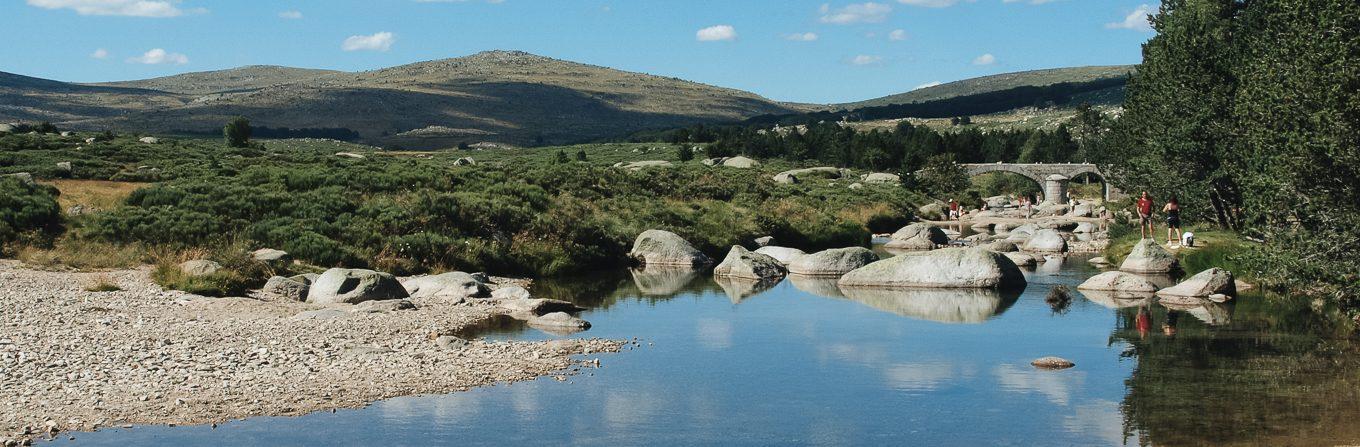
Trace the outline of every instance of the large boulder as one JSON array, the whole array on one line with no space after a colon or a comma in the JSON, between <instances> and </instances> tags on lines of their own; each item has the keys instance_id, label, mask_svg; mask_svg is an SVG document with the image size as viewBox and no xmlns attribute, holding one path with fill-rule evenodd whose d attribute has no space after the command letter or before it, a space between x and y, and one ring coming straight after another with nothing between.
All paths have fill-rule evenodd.
<instances>
[{"instance_id":1,"label":"large boulder","mask_svg":"<svg viewBox=\"0 0 1360 447\"><path fill-rule=\"evenodd\" d=\"M207 276L218 272L224 267L220 264L210 260L197 259L184 262L179 267L182 273L191 277Z\"/></svg>"},{"instance_id":2,"label":"large boulder","mask_svg":"<svg viewBox=\"0 0 1360 447\"><path fill-rule=\"evenodd\" d=\"M411 297L420 298L428 298L435 297L459 300L470 298L482 298L489 297L491 292L489 287L472 275L464 272L448 272L441 274L409 278L402 284Z\"/></svg>"},{"instance_id":3,"label":"large boulder","mask_svg":"<svg viewBox=\"0 0 1360 447\"><path fill-rule=\"evenodd\" d=\"M1017 251L1011 252L1003 252L1001 253L1019 267L1032 267L1038 264L1040 259L1039 255Z\"/></svg>"},{"instance_id":4,"label":"large boulder","mask_svg":"<svg viewBox=\"0 0 1360 447\"><path fill-rule=\"evenodd\" d=\"M1002 208L1010 203L1010 197L1003 195L994 196L985 198L984 201L989 208L996 209Z\"/></svg>"},{"instance_id":5,"label":"large boulder","mask_svg":"<svg viewBox=\"0 0 1360 447\"><path fill-rule=\"evenodd\" d=\"M619 163L614 166L616 167L629 170L636 171L648 168L665 167L669 167L673 165L670 161L662 160L649 160L645 161L639 161L627 163Z\"/></svg>"},{"instance_id":6,"label":"large boulder","mask_svg":"<svg viewBox=\"0 0 1360 447\"><path fill-rule=\"evenodd\" d=\"M500 301L497 306L506 311L513 317L520 319L527 319L532 316L542 316L554 312L576 313L586 309L567 301L548 299L521 298Z\"/></svg>"},{"instance_id":7,"label":"large boulder","mask_svg":"<svg viewBox=\"0 0 1360 447\"><path fill-rule=\"evenodd\" d=\"M139 142L146 144L156 144L159 142L158 138L154 137L143 137L139 139Z\"/></svg>"},{"instance_id":8,"label":"large boulder","mask_svg":"<svg viewBox=\"0 0 1360 447\"><path fill-rule=\"evenodd\" d=\"M948 248L939 250L904 254L873 263L844 275L838 283L842 287L873 287L966 288L1001 288L1024 287L1026 283L1023 273L1010 259L1001 254L979 248Z\"/></svg>"},{"instance_id":9,"label":"large boulder","mask_svg":"<svg viewBox=\"0 0 1360 447\"><path fill-rule=\"evenodd\" d=\"M1093 214L1093 209L1091 205L1087 204L1079 204L1074 206L1073 206L1069 214L1067 214L1071 217L1091 217Z\"/></svg>"},{"instance_id":10,"label":"large boulder","mask_svg":"<svg viewBox=\"0 0 1360 447\"><path fill-rule=\"evenodd\" d=\"M901 228L891 236L892 241L884 245L885 248L915 250L930 250L949 243L950 238L942 229L925 223L914 223Z\"/></svg>"},{"instance_id":11,"label":"large boulder","mask_svg":"<svg viewBox=\"0 0 1360 447\"><path fill-rule=\"evenodd\" d=\"M1179 267L1177 258L1153 239L1144 239L1135 245L1120 267L1121 271L1133 273L1168 273Z\"/></svg>"},{"instance_id":12,"label":"large boulder","mask_svg":"<svg viewBox=\"0 0 1360 447\"><path fill-rule=\"evenodd\" d=\"M1080 222L1071 232L1081 234L1086 234L1095 233L1096 228L1093 223L1087 222Z\"/></svg>"},{"instance_id":13,"label":"large boulder","mask_svg":"<svg viewBox=\"0 0 1360 447\"><path fill-rule=\"evenodd\" d=\"M879 256L870 250L862 247L849 247L851 248L831 249L802 256L796 259L788 265L789 273L812 276L839 276L862 267L879 260Z\"/></svg>"},{"instance_id":14,"label":"large boulder","mask_svg":"<svg viewBox=\"0 0 1360 447\"><path fill-rule=\"evenodd\" d=\"M754 168L760 166L760 162L756 160L742 156L737 156L735 157L727 158L721 162L722 166L731 168L744 169Z\"/></svg>"},{"instance_id":15,"label":"large boulder","mask_svg":"<svg viewBox=\"0 0 1360 447\"><path fill-rule=\"evenodd\" d=\"M861 180L866 183L885 184L897 184L901 183L901 179L898 175L887 173L870 173L862 177Z\"/></svg>"},{"instance_id":16,"label":"large boulder","mask_svg":"<svg viewBox=\"0 0 1360 447\"><path fill-rule=\"evenodd\" d=\"M1001 253L1007 253L1019 251L1019 247L1014 242L1006 240L1001 240L992 242L984 247L989 250Z\"/></svg>"},{"instance_id":17,"label":"large boulder","mask_svg":"<svg viewBox=\"0 0 1360 447\"><path fill-rule=\"evenodd\" d=\"M797 183L808 178L819 177L834 179L840 178L845 174L842 169L831 167L815 167L813 168L798 169L781 172L775 175L772 179L779 183L790 184Z\"/></svg>"},{"instance_id":18,"label":"large boulder","mask_svg":"<svg viewBox=\"0 0 1360 447\"><path fill-rule=\"evenodd\" d=\"M784 264L772 257L764 254L750 251L740 246L733 246L726 257L715 269L713 275L719 277L728 277L758 280L782 277L786 272Z\"/></svg>"},{"instance_id":19,"label":"large boulder","mask_svg":"<svg viewBox=\"0 0 1360 447\"><path fill-rule=\"evenodd\" d=\"M804 251L794 248L775 246L764 246L754 251L757 253L766 255L771 257L786 267L799 257L807 255Z\"/></svg>"},{"instance_id":20,"label":"large boulder","mask_svg":"<svg viewBox=\"0 0 1360 447\"><path fill-rule=\"evenodd\" d=\"M1136 293L1150 293L1155 292L1159 289L1153 282L1146 278L1135 274L1118 271L1110 271L1093 276L1078 286L1078 290L1108 291Z\"/></svg>"},{"instance_id":21,"label":"large boulder","mask_svg":"<svg viewBox=\"0 0 1360 447\"><path fill-rule=\"evenodd\" d=\"M280 250L267 248L263 248L252 252L253 259L259 262L275 265L281 265L291 262L291 257L287 252Z\"/></svg>"},{"instance_id":22,"label":"large boulder","mask_svg":"<svg viewBox=\"0 0 1360 447\"><path fill-rule=\"evenodd\" d=\"M1161 296L1206 297L1219 294L1229 297L1235 296L1237 292L1234 278L1231 272L1220 268L1212 268L1201 272L1172 287L1161 290L1157 294Z\"/></svg>"},{"instance_id":23,"label":"large boulder","mask_svg":"<svg viewBox=\"0 0 1360 447\"><path fill-rule=\"evenodd\" d=\"M1025 243L1023 248L1027 251L1042 253L1065 253L1068 249L1066 241L1058 231L1050 229L1036 231Z\"/></svg>"},{"instance_id":24,"label":"large boulder","mask_svg":"<svg viewBox=\"0 0 1360 447\"><path fill-rule=\"evenodd\" d=\"M260 297L266 300L273 301L298 302L306 301L309 285L311 283L280 276L274 276L269 279L260 291Z\"/></svg>"},{"instance_id":25,"label":"large boulder","mask_svg":"<svg viewBox=\"0 0 1360 447\"><path fill-rule=\"evenodd\" d=\"M663 266L694 266L705 265L711 262L710 258L695 248L688 242L674 233L662 230L647 230L637 237L633 247L628 256L644 265Z\"/></svg>"},{"instance_id":26,"label":"large boulder","mask_svg":"<svg viewBox=\"0 0 1360 447\"><path fill-rule=\"evenodd\" d=\"M362 269L354 269L332 268L321 274L313 283L308 291L307 302L322 304L332 304L336 303L355 304L367 301L408 298L409 294L399 281L391 274Z\"/></svg>"},{"instance_id":27,"label":"large boulder","mask_svg":"<svg viewBox=\"0 0 1360 447\"><path fill-rule=\"evenodd\" d=\"M936 221L945 219L945 212L946 208L944 204L939 202L932 202L921 206L917 209L916 216L922 219Z\"/></svg>"}]
</instances>

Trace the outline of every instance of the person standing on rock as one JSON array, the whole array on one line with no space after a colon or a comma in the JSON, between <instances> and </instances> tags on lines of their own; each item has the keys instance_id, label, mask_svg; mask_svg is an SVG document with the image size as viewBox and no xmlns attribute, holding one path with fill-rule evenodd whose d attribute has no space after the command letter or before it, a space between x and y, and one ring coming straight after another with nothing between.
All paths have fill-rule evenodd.
<instances>
[{"instance_id":1,"label":"person standing on rock","mask_svg":"<svg viewBox=\"0 0 1360 447\"><path fill-rule=\"evenodd\" d=\"M1177 197L1172 196L1163 208L1163 212L1166 214L1168 247L1174 243L1179 244L1183 237L1181 229L1180 208ZM1175 239L1172 238L1174 231Z\"/></svg>"},{"instance_id":2,"label":"person standing on rock","mask_svg":"<svg viewBox=\"0 0 1360 447\"><path fill-rule=\"evenodd\" d=\"M1137 200L1136 204L1136 208L1140 221L1140 229L1141 239L1145 239L1150 237L1155 238L1155 234L1152 219L1153 202L1147 191L1143 191Z\"/></svg>"},{"instance_id":3,"label":"person standing on rock","mask_svg":"<svg viewBox=\"0 0 1360 447\"><path fill-rule=\"evenodd\" d=\"M949 215L946 220L958 220L960 217L960 204L955 200L951 198L948 203L949 209L948 211Z\"/></svg>"}]
</instances>

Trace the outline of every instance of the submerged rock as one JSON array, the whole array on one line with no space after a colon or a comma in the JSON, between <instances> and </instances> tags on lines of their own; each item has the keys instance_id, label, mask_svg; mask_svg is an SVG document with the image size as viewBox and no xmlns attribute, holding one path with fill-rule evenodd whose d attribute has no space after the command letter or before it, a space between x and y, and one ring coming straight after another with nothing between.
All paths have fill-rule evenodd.
<instances>
[{"instance_id":1,"label":"submerged rock","mask_svg":"<svg viewBox=\"0 0 1360 447\"><path fill-rule=\"evenodd\" d=\"M698 266L710 263L711 259L678 235L668 231L651 229L645 231L636 238L634 245L628 256L644 265L665 266Z\"/></svg>"},{"instance_id":2,"label":"submerged rock","mask_svg":"<svg viewBox=\"0 0 1360 447\"><path fill-rule=\"evenodd\" d=\"M799 257L788 266L789 273L812 276L839 276L867 265L878 260L879 256L868 249L861 247L848 247L850 248L831 249Z\"/></svg>"},{"instance_id":3,"label":"submerged rock","mask_svg":"<svg viewBox=\"0 0 1360 447\"><path fill-rule=\"evenodd\" d=\"M1174 255L1164 248L1153 239L1144 239L1135 245L1120 267L1122 271L1133 273L1168 273L1178 268L1178 261Z\"/></svg>"},{"instance_id":4,"label":"submerged rock","mask_svg":"<svg viewBox=\"0 0 1360 447\"><path fill-rule=\"evenodd\" d=\"M352 304L368 301L408 298L410 294L392 274L361 269L332 268L320 275L311 286L308 293L307 302L323 304L341 303Z\"/></svg>"},{"instance_id":5,"label":"submerged rock","mask_svg":"<svg viewBox=\"0 0 1360 447\"><path fill-rule=\"evenodd\" d=\"M714 275L720 277L729 277L751 279L768 279L782 277L786 272L784 265L773 257L756 252L752 252L741 246L733 246L724 260L714 269Z\"/></svg>"},{"instance_id":6,"label":"submerged rock","mask_svg":"<svg viewBox=\"0 0 1360 447\"><path fill-rule=\"evenodd\" d=\"M1075 366L1075 363L1061 357L1050 356L1037 359L1031 362L1031 365L1043 369L1067 369Z\"/></svg>"},{"instance_id":7,"label":"submerged rock","mask_svg":"<svg viewBox=\"0 0 1360 447\"><path fill-rule=\"evenodd\" d=\"M564 335L589 329L591 325L587 321L564 312L554 312L528 319L528 324L532 327L552 333Z\"/></svg>"},{"instance_id":8,"label":"submerged rock","mask_svg":"<svg viewBox=\"0 0 1360 447\"><path fill-rule=\"evenodd\" d=\"M1023 274L1007 256L980 248L948 248L929 252L907 253L870 264L847 274L839 282L840 287L909 287L932 288L1002 288L1023 287L1027 284Z\"/></svg>"}]
</instances>

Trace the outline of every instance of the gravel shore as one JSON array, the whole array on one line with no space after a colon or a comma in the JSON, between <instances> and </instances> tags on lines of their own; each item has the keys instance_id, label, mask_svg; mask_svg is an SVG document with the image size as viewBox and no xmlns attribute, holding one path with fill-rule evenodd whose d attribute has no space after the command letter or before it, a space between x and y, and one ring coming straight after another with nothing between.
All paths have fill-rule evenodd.
<instances>
[{"instance_id":1,"label":"gravel shore","mask_svg":"<svg viewBox=\"0 0 1360 447\"><path fill-rule=\"evenodd\" d=\"M407 395L448 393L499 382L520 381L595 365L594 359L571 359L572 355L618 351L622 342L592 339L539 342L490 342L439 337L482 322L497 313L491 302L458 303L413 299L416 309L399 310L392 306L360 306L267 302L246 298L205 298L162 289L150 281L147 269L94 273L49 272L26 269L11 261L0 261L0 445L65 431L84 431L128 424L201 424L255 416L287 416L332 409L361 407L378 400ZM90 292L84 289L102 279L112 280L122 291Z\"/></svg>"}]
</instances>

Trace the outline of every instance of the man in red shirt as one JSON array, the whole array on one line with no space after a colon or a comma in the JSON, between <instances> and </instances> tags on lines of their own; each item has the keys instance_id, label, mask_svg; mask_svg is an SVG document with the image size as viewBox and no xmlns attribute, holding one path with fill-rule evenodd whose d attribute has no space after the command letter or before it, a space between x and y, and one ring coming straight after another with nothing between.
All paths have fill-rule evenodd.
<instances>
[{"instance_id":1,"label":"man in red shirt","mask_svg":"<svg viewBox=\"0 0 1360 447\"><path fill-rule=\"evenodd\" d=\"M1137 212L1140 220L1140 231L1142 238L1146 238L1151 234L1155 235L1152 218L1153 202L1148 193L1149 192L1143 191L1137 200L1136 205Z\"/></svg>"}]
</instances>

